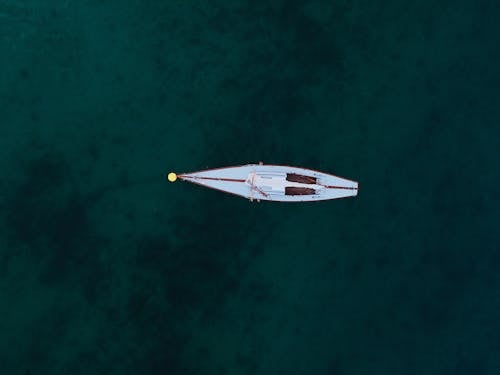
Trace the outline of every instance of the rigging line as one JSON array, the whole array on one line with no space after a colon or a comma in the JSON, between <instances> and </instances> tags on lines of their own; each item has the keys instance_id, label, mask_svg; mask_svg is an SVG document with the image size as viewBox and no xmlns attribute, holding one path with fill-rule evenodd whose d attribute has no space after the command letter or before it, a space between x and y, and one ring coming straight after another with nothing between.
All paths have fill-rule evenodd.
<instances>
[{"instance_id":1,"label":"rigging line","mask_svg":"<svg viewBox=\"0 0 500 375\"><path fill-rule=\"evenodd\" d=\"M201 179L212 180L221 181L240 182L245 182L245 180L241 179L222 178L206 177L200 177L188 176L181 175L177 176L180 178L193 179Z\"/></svg>"}]
</instances>

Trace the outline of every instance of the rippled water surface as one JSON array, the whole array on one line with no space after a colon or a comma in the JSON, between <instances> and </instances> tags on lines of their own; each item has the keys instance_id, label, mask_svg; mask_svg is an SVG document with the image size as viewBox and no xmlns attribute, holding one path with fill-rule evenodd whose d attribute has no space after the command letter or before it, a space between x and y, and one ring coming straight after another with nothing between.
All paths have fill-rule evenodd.
<instances>
[{"instance_id":1,"label":"rippled water surface","mask_svg":"<svg viewBox=\"0 0 500 375\"><path fill-rule=\"evenodd\" d=\"M0 221L0 374L337 374L496 374L500 371L498 301L500 256L497 236L499 181L497 151L500 147L498 92L500 86L498 5L490 1L423 1L413 4L391 1L369 4L353 1L12 1L0 0ZM324 171L359 181L361 194L357 198L306 204L251 203L243 199L182 182L166 183L165 172L182 172L262 161L266 163L295 165Z\"/></svg>"}]
</instances>

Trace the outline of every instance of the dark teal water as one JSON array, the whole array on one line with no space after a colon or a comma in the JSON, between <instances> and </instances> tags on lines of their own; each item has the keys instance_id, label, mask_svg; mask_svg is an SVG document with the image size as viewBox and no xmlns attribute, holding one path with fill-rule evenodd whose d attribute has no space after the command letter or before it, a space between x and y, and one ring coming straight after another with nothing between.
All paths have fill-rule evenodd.
<instances>
[{"instance_id":1,"label":"dark teal water","mask_svg":"<svg viewBox=\"0 0 500 375\"><path fill-rule=\"evenodd\" d=\"M500 144L498 93L500 88L498 6L494 1L349 2L345 1L18 1L0 0L0 142L2 175L0 201L0 374L331 374L499 374L500 366L498 199L499 194L498 151ZM359 181L361 189L357 198L307 204L255 203L186 183L168 184L163 176L170 170L184 172L260 161L318 169Z\"/></svg>"}]
</instances>

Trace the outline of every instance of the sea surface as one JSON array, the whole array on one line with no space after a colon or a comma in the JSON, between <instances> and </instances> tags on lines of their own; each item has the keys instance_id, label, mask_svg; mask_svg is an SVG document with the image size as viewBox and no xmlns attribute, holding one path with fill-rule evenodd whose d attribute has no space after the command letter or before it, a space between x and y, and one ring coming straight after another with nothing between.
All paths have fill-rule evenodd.
<instances>
[{"instance_id":1,"label":"sea surface","mask_svg":"<svg viewBox=\"0 0 500 375\"><path fill-rule=\"evenodd\" d=\"M493 1L300 1L86 0L80 1L0 0L0 359L0 375L118 375L249 375L500 374L500 249L499 238L500 60L499 2ZM358 181L361 189L357 198L298 204L254 202L184 182L167 183L165 174L260 162L308 167Z\"/></svg>"}]
</instances>

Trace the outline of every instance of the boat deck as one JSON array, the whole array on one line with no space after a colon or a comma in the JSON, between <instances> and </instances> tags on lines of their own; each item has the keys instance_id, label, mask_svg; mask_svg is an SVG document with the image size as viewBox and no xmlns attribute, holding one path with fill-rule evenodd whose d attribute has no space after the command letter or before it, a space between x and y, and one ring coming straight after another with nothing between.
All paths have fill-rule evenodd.
<instances>
[{"instance_id":1,"label":"boat deck","mask_svg":"<svg viewBox=\"0 0 500 375\"><path fill-rule=\"evenodd\" d=\"M326 173L304 168L278 165L270 165L250 164L241 166L214 169L179 175L179 178L188 181L204 186L240 196L250 199L289 202L315 201L357 196L358 186L357 182Z\"/></svg>"}]
</instances>

